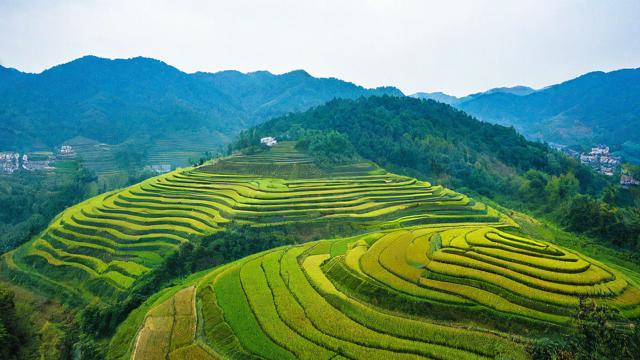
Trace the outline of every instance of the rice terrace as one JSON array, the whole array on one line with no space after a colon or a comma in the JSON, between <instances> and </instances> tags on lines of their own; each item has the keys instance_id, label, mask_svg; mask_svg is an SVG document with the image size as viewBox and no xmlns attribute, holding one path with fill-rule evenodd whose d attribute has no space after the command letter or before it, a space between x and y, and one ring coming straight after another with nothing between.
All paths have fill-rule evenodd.
<instances>
[{"instance_id":1,"label":"rice terrace","mask_svg":"<svg viewBox=\"0 0 640 360\"><path fill-rule=\"evenodd\" d=\"M3 256L2 269L19 282L54 291L71 303L112 302L181 245L218 232L232 223L258 227L297 225L327 227L326 238L272 249L198 273L150 298L119 326L107 350L108 359L221 359L225 358L306 359L360 358L383 359L425 358L442 359L527 359L526 344L538 334L558 334L570 326L571 318L586 297L619 310L625 318L640 318L640 291L637 274L617 269L568 249L523 235L511 217L464 195L413 178L392 174L364 160L328 168L318 167L308 155L296 149L294 142L282 142L265 152L232 155L197 167L180 169L127 188L97 196L62 212L43 233L18 249ZM351 229L347 237L336 230L338 223Z\"/></svg>"},{"instance_id":2,"label":"rice terrace","mask_svg":"<svg viewBox=\"0 0 640 360\"><path fill-rule=\"evenodd\" d=\"M474 360L640 360L640 21L640 1L552 0L497 1L493 0L421 1L349 0L216 1L118 0L0 1L0 360Z\"/></svg>"}]
</instances>

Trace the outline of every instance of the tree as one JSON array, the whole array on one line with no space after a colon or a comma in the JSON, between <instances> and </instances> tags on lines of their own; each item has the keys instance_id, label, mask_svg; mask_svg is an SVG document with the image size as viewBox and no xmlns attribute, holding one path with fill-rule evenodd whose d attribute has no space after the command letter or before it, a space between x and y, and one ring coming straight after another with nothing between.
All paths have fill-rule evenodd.
<instances>
[{"instance_id":1,"label":"tree","mask_svg":"<svg viewBox=\"0 0 640 360\"><path fill-rule=\"evenodd\" d=\"M630 323L621 318L617 310L599 304L592 299L582 298L578 310L574 316L576 332L561 339L555 340L543 339L529 345L527 349L534 360L606 360L610 359L627 360L635 360L640 359L640 323Z\"/></svg>"},{"instance_id":2,"label":"tree","mask_svg":"<svg viewBox=\"0 0 640 360\"><path fill-rule=\"evenodd\" d=\"M19 348L22 341L19 331L14 299L15 295L10 289L0 286L0 358L5 359L11 359L16 353Z\"/></svg>"},{"instance_id":3,"label":"tree","mask_svg":"<svg viewBox=\"0 0 640 360\"><path fill-rule=\"evenodd\" d=\"M327 166L347 163L352 161L357 157L356 152L353 146L347 137L343 134L333 130L331 131L308 131L296 146L299 149L303 149L312 155L321 166Z\"/></svg>"},{"instance_id":4,"label":"tree","mask_svg":"<svg viewBox=\"0 0 640 360\"><path fill-rule=\"evenodd\" d=\"M556 206L568 200L573 196L577 194L579 190L580 183L572 173L569 173L558 176L553 176L545 187L545 191L549 206Z\"/></svg>"},{"instance_id":5,"label":"tree","mask_svg":"<svg viewBox=\"0 0 640 360\"><path fill-rule=\"evenodd\" d=\"M579 310L575 317L577 321L577 335L571 339L573 352L577 359L589 360L594 359L640 359L640 343L637 342L638 338L637 324L621 324L617 311L609 307L597 304L594 300L582 298L580 302Z\"/></svg>"}]
</instances>

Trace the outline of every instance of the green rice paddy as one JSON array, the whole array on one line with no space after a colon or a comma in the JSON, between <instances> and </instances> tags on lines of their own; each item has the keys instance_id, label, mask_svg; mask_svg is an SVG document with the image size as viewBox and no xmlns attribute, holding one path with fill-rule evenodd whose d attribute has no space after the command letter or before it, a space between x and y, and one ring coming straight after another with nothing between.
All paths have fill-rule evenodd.
<instances>
[{"instance_id":1,"label":"green rice paddy","mask_svg":"<svg viewBox=\"0 0 640 360\"><path fill-rule=\"evenodd\" d=\"M415 179L389 173L366 161L330 169L317 167L309 157L296 151L291 143L283 143L264 153L232 156L198 168L179 169L122 190L104 194L73 207L60 214L45 231L29 243L4 256L3 268L21 279L28 279L44 288L54 288L84 302L97 298L108 303L182 244L222 230L230 221L257 227L281 224L349 223L360 234L268 250L191 277L181 285L154 296L121 325L108 351L109 359L361 359L465 359L527 359L525 348L528 335L553 334L567 328L583 296L618 309L623 317L640 317L640 288L631 276L590 258L550 243L517 234L516 224L506 216L459 193Z\"/></svg>"},{"instance_id":2,"label":"green rice paddy","mask_svg":"<svg viewBox=\"0 0 640 360\"><path fill-rule=\"evenodd\" d=\"M260 226L280 224L320 222L346 222L365 228L394 228L410 224L464 221L499 223L504 220L497 212L464 196L438 186L389 173L369 163L354 164L325 171L316 167L307 156L296 151L291 144L284 143L265 154L249 156L235 156L195 169L176 170L122 190L100 195L68 209L58 216L42 234L11 254L10 271L25 274L38 282L42 279L63 291L70 289L70 295L88 301L96 296L107 302L117 294L128 289L141 276L159 264L165 256L175 251L181 244L220 230L230 221ZM268 174L255 173L262 170L255 163L269 167ZM280 178L269 177L274 170L284 176ZM317 173L323 177L306 177Z\"/></svg>"}]
</instances>

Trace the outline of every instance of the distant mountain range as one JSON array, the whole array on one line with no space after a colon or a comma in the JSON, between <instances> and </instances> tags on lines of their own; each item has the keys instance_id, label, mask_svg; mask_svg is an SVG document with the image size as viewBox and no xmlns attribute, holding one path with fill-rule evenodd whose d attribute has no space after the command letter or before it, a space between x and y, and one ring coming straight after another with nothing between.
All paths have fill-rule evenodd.
<instances>
[{"instance_id":1,"label":"distant mountain range","mask_svg":"<svg viewBox=\"0 0 640 360\"><path fill-rule=\"evenodd\" d=\"M265 71L246 73L233 71L185 73L161 61L142 57L115 60L86 56L35 75L0 66L0 150L50 150L72 139L80 137L84 143L98 142L114 145L135 142L135 146L145 148L148 155L157 154L151 163L181 165L204 149L221 148L239 131L284 114L306 110L335 98L355 99L362 96L379 95L404 96L401 91L393 87L369 89L334 78L316 78L301 69L277 76ZM633 162L640 162L640 68L606 72L593 72L562 83L537 90L524 86L497 88L459 98L439 92L413 94L416 98L430 99L449 104L484 121L515 127L528 138L569 145L590 145L604 143Z\"/></svg>"},{"instance_id":2,"label":"distant mountain range","mask_svg":"<svg viewBox=\"0 0 640 360\"><path fill-rule=\"evenodd\" d=\"M482 92L473 94L463 97L458 97L441 92L420 92L410 95L412 97L422 99L429 99L454 106L458 104L463 103L480 96L497 93L507 93L521 96L530 94L536 91L535 89L525 86L516 86L512 87L503 87L495 88Z\"/></svg>"},{"instance_id":3,"label":"distant mountain range","mask_svg":"<svg viewBox=\"0 0 640 360\"><path fill-rule=\"evenodd\" d=\"M503 125L512 126L529 138L568 145L590 145L604 142L630 161L640 162L640 68L638 69L626 69L609 72L592 72L562 83L537 90L522 86L507 88L498 88L460 98L441 93L418 93L411 96L421 98L428 98L452 105L482 120Z\"/></svg>"},{"instance_id":4,"label":"distant mountain range","mask_svg":"<svg viewBox=\"0 0 640 360\"><path fill-rule=\"evenodd\" d=\"M91 56L87 56L37 74L24 73L14 69L0 67L0 150L22 150L53 149L67 140L79 136L110 144L117 144L131 139L156 138L178 133L188 140L189 133L207 131L221 143L240 130L255 125L272 117L303 110L335 98L356 98L362 96L387 94L402 96L402 91L391 87L368 89L334 78L316 78L301 69L277 76L265 71L246 73L235 71L188 74L157 60L142 57L112 60Z\"/></svg>"},{"instance_id":5,"label":"distant mountain range","mask_svg":"<svg viewBox=\"0 0 640 360\"><path fill-rule=\"evenodd\" d=\"M461 100L458 97L441 92L419 92L409 96L420 99L432 100L451 105L458 103Z\"/></svg>"}]
</instances>

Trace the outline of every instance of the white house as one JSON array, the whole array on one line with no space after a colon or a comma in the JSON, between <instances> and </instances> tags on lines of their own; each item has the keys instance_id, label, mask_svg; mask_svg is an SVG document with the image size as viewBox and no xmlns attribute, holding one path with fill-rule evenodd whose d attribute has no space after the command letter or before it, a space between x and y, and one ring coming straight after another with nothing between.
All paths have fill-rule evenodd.
<instances>
[{"instance_id":1,"label":"white house","mask_svg":"<svg viewBox=\"0 0 640 360\"><path fill-rule=\"evenodd\" d=\"M260 139L260 143L270 147L276 144L277 144L277 142L276 138L272 137L264 137Z\"/></svg>"}]
</instances>

